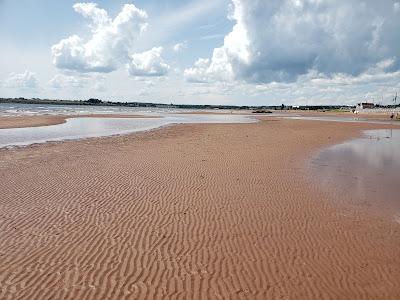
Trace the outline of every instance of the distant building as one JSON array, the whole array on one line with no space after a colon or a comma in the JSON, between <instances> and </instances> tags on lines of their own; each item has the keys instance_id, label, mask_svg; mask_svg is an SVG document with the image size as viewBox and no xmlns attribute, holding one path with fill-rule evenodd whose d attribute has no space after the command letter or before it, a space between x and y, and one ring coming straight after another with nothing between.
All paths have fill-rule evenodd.
<instances>
[{"instance_id":1,"label":"distant building","mask_svg":"<svg viewBox=\"0 0 400 300\"><path fill-rule=\"evenodd\" d=\"M365 109L372 109L376 106L375 105L374 103L363 102L365 103L358 103L356 107L356 111L362 110Z\"/></svg>"}]
</instances>

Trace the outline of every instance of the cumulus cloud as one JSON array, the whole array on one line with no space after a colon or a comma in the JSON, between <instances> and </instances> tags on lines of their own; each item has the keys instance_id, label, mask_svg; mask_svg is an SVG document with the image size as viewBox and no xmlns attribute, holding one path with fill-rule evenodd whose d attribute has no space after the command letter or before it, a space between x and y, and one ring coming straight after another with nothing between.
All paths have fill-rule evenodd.
<instances>
[{"instance_id":1,"label":"cumulus cloud","mask_svg":"<svg viewBox=\"0 0 400 300\"><path fill-rule=\"evenodd\" d=\"M11 73L6 80L3 81L3 86L8 88L25 89L34 89L38 87L38 81L36 77L36 74L30 71L26 70L25 72L21 73Z\"/></svg>"},{"instance_id":2,"label":"cumulus cloud","mask_svg":"<svg viewBox=\"0 0 400 300\"><path fill-rule=\"evenodd\" d=\"M70 75L58 74L56 74L49 82L49 86L56 89L71 88L82 88L86 86L87 84L87 80L86 78L82 78Z\"/></svg>"},{"instance_id":3,"label":"cumulus cloud","mask_svg":"<svg viewBox=\"0 0 400 300\"><path fill-rule=\"evenodd\" d=\"M214 49L211 58L198 60L193 67L185 70L186 80L194 82L207 82L219 80L240 80L253 83L283 82L294 81L311 70L328 75L340 73L358 76L379 62L389 59L394 60L388 71L398 70L400 66L400 30L399 3L391 1L357 0L337 0L327 1L305 0L232 0L233 8L229 17L235 22L232 31L225 37L223 46Z\"/></svg>"},{"instance_id":4,"label":"cumulus cloud","mask_svg":"<svg viewBox=\"0 0 400 300\"><path fill-rule=\"evenodd\" d=\"M128 62L130 58L130 54L134 51L136 42L146 29L148 16L145 11L138 9L134 4L125 4L117 16L113 19L109 17L107 11L98 7L96 3L78 3L73 6L75 11L89 20L89 26L91 30L91 36L87 41L78 35L74 35L62 40L51 48L53 63L57 68L82 72L110 72L116 70L119 66Z\"/></svg>"},{"instance_id":5,"label":"cumulus cloud","mask_svg":"<svg viewBox=\"0 0 400 300\"><path fill-rule=\"evenodd\" d=\"M76 89L89 88L95 90L104 90L104 83L105 79L104 75L91 75L87 74L69 73L68 72L65 74L56 74L48 83L49 87L56 89Z\"/></svg>"},{"instance_id":6,"label":"cumulus cloud","mask_svg":"<svg viewBox=\"0 0 400 300\"><path fill-rule=\"evenodd\" d=\"M387 71L391 64L390 60L378 63L362 73L356 76L345 73L337 73L329 75L323 73L319 73L314 70L299 76L296 82L272 82L265 84L234 83L225 84L229 91L251 97L259 97L275 103L281 102L291 104L305 104L309 105L318 104L352 104L366 100L377 102L390 103L393 96L400 87L400 71ZM222 85L222 82L216 85Z\"/></svg>"},{"instance_id":7,"label":"cumulus cloud","mask_svg":"<svg viewBox=\"0 0 400 300\"><path fill-rule=\"evenodd\" d=\"M274 81L267 83L259 83L231 80L233 81L220 81L202 82L202 84L190 85L182 87L181 96L187 99L192 99L194 95L198 96L197 99L201 98L220 103L226 99L230 103L258 105L277 105L283 103L290 105L294 105L347 104L351 105L365 100L387 104L392 103L393 96L400 90L400 70L395 71L391 71L395 62L392 58L377 63L358 75L354 75L346 73L337 73L327 74L313 70L298 76L297 80L293 82Z\"/></svg>"},{"instance_id":8,"label":"cumulus cloud","mask_svg":"<svg viewBox=\"0 0 400 300\"><path fill-rule=\"evenodd\" d=\"M128 71L130 75L135 76L163 76L167 74L169 70L169 65L165 63L162 57L163 47L155 47L150 50L140 53L136 53L131 56L131 60L128 65Z\"/></svg>"},{"instance_id":9,"label":"cumulus cloud","mask_svg":"<svg viewBox=\"0 0 400 300\"><path fill-rule=\"evenodd\" d=\"M187 41L182 42L178 43L173 46L173 51L176 52L180 52L185 49L186 49L188 45Z\"/></svg>"},{"instance_id":10,"label":"cumulus cloud","mask_svg":"<svg viewBox=\"0 0 400 300\"><path fill-rule=\"evenodd\" d=\"M190 82L197 83L208 83L216 81L230 81L234 79L234 75L232 65L226 63L228 58L225 52L219 48L214 50L214 55L212 59L207 59L201 58L196 61L193 67L184 70L184 75L186 80Z\"/></svg>"}]
</instances>

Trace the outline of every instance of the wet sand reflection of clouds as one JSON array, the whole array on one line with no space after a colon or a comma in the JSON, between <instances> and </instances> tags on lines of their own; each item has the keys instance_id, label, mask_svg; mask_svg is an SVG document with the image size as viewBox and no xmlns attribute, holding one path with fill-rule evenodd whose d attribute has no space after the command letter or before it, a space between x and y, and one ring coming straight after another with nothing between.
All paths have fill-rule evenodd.
<instances>
[{"instance_id":1,"label":"wet sand reflection of clouds","mask_svg":"<svg viewBox=\"0 0 400 300\"><path fill-rule=\"evenodd\" d=\"M330 147L321 151L312 161L313 170L320 185L325 188L335 189L337 193L341 198L354 204L358 204L394 210L398 218L400 211L400 130L376 130L366 131L363 137Z\"/></svg>"}]
</instances>

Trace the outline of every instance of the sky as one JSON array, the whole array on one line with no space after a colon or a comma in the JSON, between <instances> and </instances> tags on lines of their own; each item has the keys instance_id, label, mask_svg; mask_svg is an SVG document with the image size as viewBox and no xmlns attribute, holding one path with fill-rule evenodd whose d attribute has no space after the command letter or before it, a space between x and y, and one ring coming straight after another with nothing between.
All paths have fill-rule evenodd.
<instances>
[{"instance_id":1,"label":"sky","mask_svg":"<svg viewBox=\"0 0 400 300\"><path fill-rule=\"evenodd\" d=\"M0 0L0 97L13 97L67 99L80 99L97 98L111 101L204 104L259 105L278 105L353 104L363 101L390 104L396 92L400 92L400 0L212 0L165 1L157 0L76 2L68 0Z\"/></svg>"}]
</instances>

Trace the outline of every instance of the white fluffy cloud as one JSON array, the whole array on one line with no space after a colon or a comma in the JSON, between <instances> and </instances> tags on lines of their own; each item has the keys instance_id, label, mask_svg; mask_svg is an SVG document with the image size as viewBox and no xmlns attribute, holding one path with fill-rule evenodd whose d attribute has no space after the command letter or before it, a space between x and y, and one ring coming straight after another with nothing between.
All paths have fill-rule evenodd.
<instances>
[{"instance_id":1,"label":"white fluffy cloud","mask_svg":"<svg viewBox=\"0 0 400 300\"><path fill-rule=\"evenodd\" d=\"M56 74L49 82L50 87L57 89L70 88L82 88L86 86L87 84L87 79L70 75L58 74Z\"/></svg>"},{"instance_id":2,"label":"white fluffy cloud","mask_svg":"<svg viewBox=\"0 0 400 300\"><path fill-rule=\"evenodd\" d=\"M187 41L183 41L185 42L181 42L174 45L172 49L173 49L174 52L180 52L185 49L186 49L188 45Z\"/></svg>"},{"instance_id":3,"label":"white fluffy cloud","mask_svg":"<svg viewBox=\"0 0 400 300\"><path fill-rule=\"evenodd\" d=\"M134 4L125 4L120 12L114 19L110 18L107 12L103 9L98 8L96 3L78 3L73 6L75 11L90 20L91 36L87 41L76 34L62 40L51 48L54 66L61 69L74 70L80 72L110 72L116 70L119 66L128 62L135 48L135 44L147 27L147 15L145 11L138 9Z\"/></svg>"},{"instance_id":4,"label":"white fluffy cloud","mask_svg":"<svg viewBox=\"0 0 400 300\"><path fill-rule=\"evenodd\" d=\"M236 79L254 83L261 83L295 81L300 75L307 74L311 70L328 75L342 73L354 76L361 74L379 62L390 59L394 60L389 71L399 70L400 64L400 18L398 1L352 0L334 0L330 1L308 0L233 0L233 9L230 17L235 23L233 30L225 37L223 46L214 49L212 57L208 59L199 59L192 68L185 70L186 80L194 82L205 82Z\"/></svg>"},{"instance_id":5,"label":"white fluffy cloud","mask_svg":"<svg viewBox=\"0 0 400 300\"><path fill-rule=\"evenodd\" d=\"M186 69L184 72L185 79L190 82L199 83L208 83L216 81L230 81L234 79L234 75L232 65L227 62L228 58L225 52L220 48L216 48L218 49L214 49L214 54L212 59L207 59L201 58L196 61L193 67Z\"/></svg>"},{"instance_id":6,"label":"white fluffy cloud","mask_svg":"<svg viewBox=\"0 0 400 300\"><path fill-rule=\"evenodd\" d=\"M130 75L135 76L163 76L167 74L169 70L169 65L165 63L162 57L163 47L155 47L150 50L140 53L136 53L131 56L131 60L128 65L128 71Z\"/></svg>"},{"instance_id":7,"label":"white fluffy cloud","mask_svg":"<svg viewBox=\"0 0 400 300\"><path fill-rule=\"evenodd\" d=\"M38 87L38 81L35 74L35 73L32 72L27 70L25 72L21 73L11 73L5 81L4 79L3 86L8 88L25 89L33 89Z\"/></svg>"},{"instance_id":8,"label":"white fluffy cloud","mask_svg":"<svg viewBox=\"0 0 400 300\"><path fill-rule=\"evenodd\" d=\"M48 83L49 87L60 90L66 89L68 90L81 89L86 88L84 89L100 90L105 91L105 76L101 74L81 74L73 72L68 72L65 74L56 74Z\"/></svg>"},{"instance_id":9,"label":"white fluffy cloud","mask_svg":"<svg viewBox=\"0 0 400 300\"><path fill-rule=\"evenodd\" d=\"M377 63L358 75L354 75L346 73L338 73L326 74L315 70L311 70L305 74L299 75L295 82L279 82L275 81L267 83L258 83L234 80L228 81L214 81L210 82L204 81L200 84L194 84L182 85L177 95L185 99L199 99L211 103L230 103L246 105L279 105L282 103L289 105L312 105L331 104L342 105L346 104L353 105L362 101L371 101L375 103L391 104L394 96L400 89L400 70L392 71L395 59L388 59Z\"/></svg>"}]
</instances>

